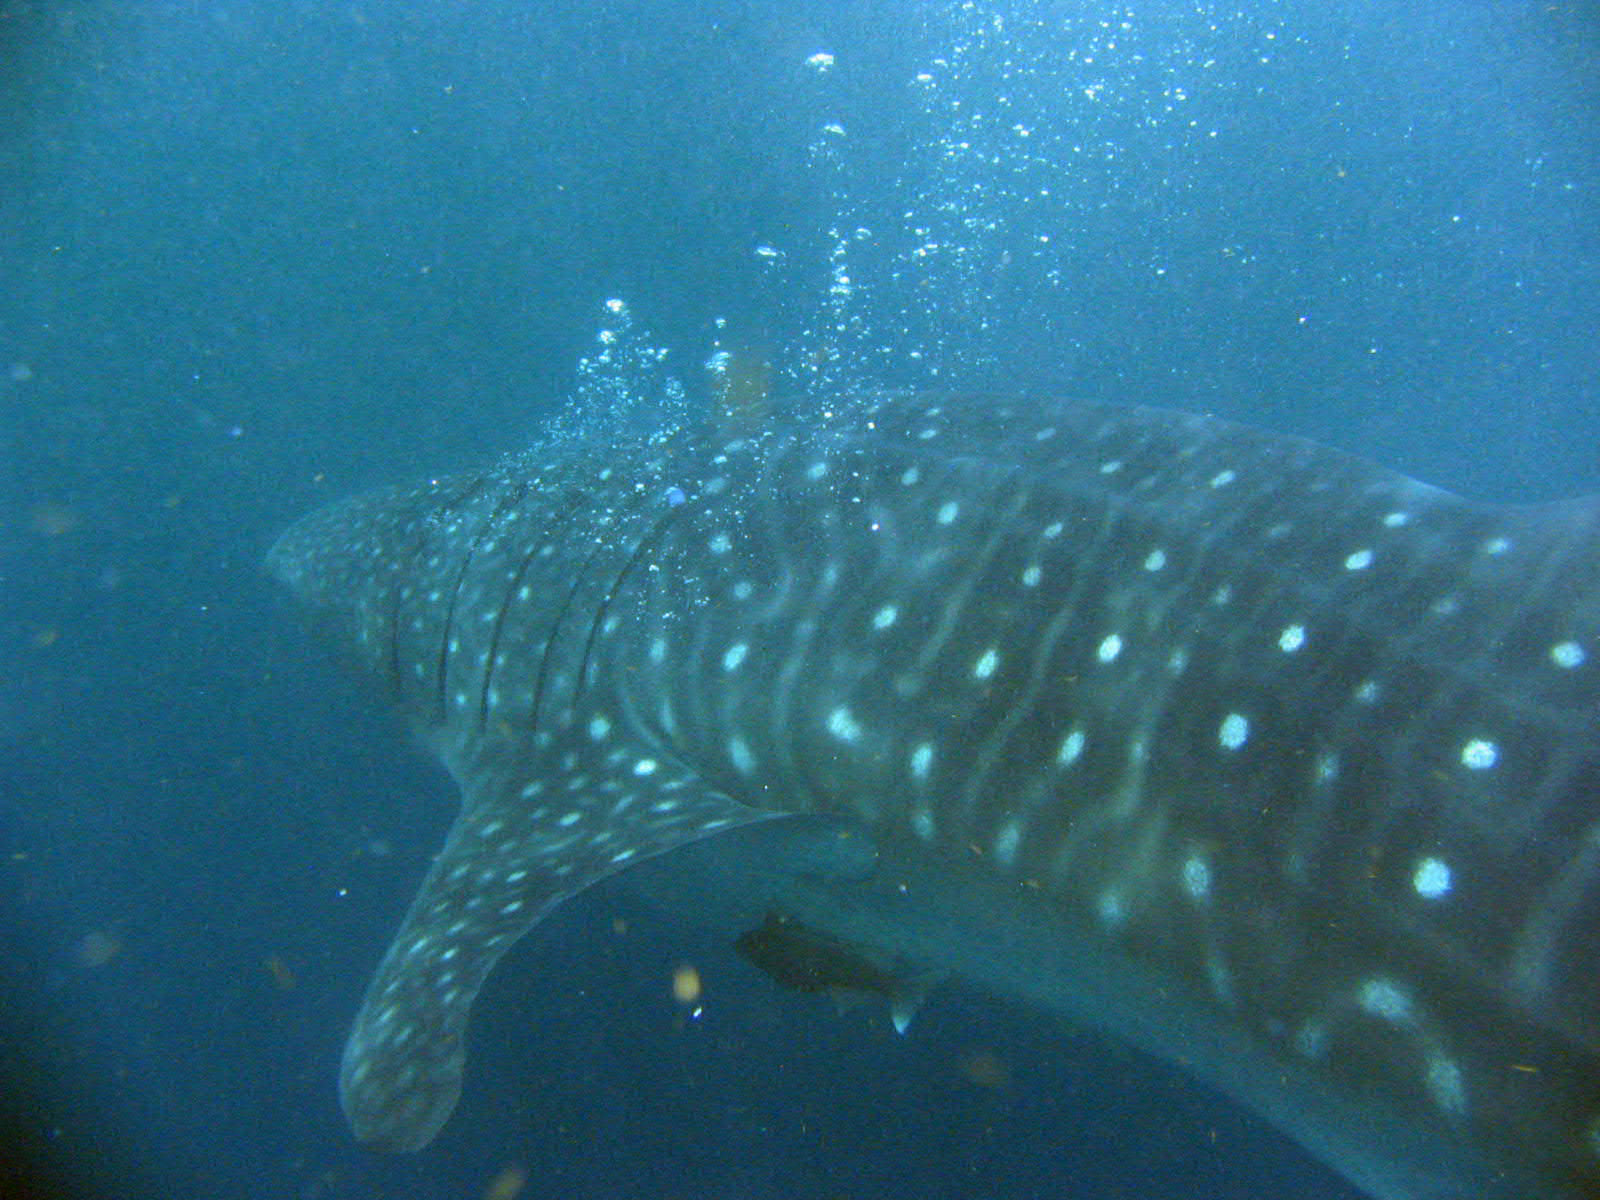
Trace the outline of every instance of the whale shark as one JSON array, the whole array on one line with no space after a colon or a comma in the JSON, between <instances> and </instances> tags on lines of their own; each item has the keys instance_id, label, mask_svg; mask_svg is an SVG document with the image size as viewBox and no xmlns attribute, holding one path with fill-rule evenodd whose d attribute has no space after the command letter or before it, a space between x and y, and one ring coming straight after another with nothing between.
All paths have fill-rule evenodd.
<instances>
[{"instance_id":1,"label":"whale shark","mask_svg":"<svg viewBox=\"0 0 1600 1200\"><path fill-rule=\"evenodd\" d=\"M844 984L913 1000L949 976L1111 1033L1225 1090L1379 1200L1600 1196L1600 496L1523 507L1475 503L1338 451L1200 414L1034 396L870 394L766 407L755 429L724 413L651 434L565 433L484 470L346 499L300 519L270 550L269 566L402 711L459 785L461 810L367 990L342 1057L340 1098L356 1137L385 1149L419 1151L444 1127L461 1093L473 997L504 952L568 897L620 871L689 909L725 909L747 929L746 953L791 986Z\"/></svg>"}]
</instances>

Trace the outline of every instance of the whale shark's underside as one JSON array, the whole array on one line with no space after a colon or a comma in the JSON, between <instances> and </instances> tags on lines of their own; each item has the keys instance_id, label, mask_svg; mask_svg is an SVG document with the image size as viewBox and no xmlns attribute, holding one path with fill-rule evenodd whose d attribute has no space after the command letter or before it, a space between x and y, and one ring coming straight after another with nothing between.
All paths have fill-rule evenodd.
<instances>
[{"instance_id":1,"label":"whale shark's underside","mask_svg":"<svg viewBox=\"0 0 1600 1200\"><path fill-rule=\"evenodd\" d=\"M1302 440L1176 412L1030 398L876 395L765 413L760 431L722 421L617 443L569 437L480 473L352 499L304 518L271 551L271 568L356 651L459 781L463 808L368 990L343 1057L342 1101L360 1139L418 1150L443 1127L461 1091L470 1003L496 960L554 906L594 881L685 844L680 900L747 915L750 947L779 978L803 970L907 1000L942 972L1110 1031L1217 1084L1383 1200L1600 1197L1600 505L1594 498L1523 508L1482 506ZM671 855L646 874L671 879Z\"/></svg>"}]
</instances>

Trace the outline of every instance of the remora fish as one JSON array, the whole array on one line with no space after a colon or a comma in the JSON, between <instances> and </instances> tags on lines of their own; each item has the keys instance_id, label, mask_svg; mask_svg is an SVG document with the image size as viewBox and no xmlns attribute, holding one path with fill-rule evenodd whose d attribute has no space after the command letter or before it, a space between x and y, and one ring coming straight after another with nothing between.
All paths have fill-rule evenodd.
<instances>
[{"instance_id":1,"label":"remora fish","mask_svg":"<svg viewBox=\"0 0 1600 1200\"><path fill-rule=\"evenodd\" d=\"M463 808L365 997L343 1058L342 1102L359 1138L412 1151L434 1138L459 1097L469 1005L498 957L566 896L630 864L718 833L682 856L710 871L763 820L774 832L759 903L859 961L918 963L1092 1022L1180 1062L1263 1113L1360 1186L1384 1200L1600 1196L1600 500L1521 508L1480 506L1311 443L1178 412L1035 400L869 396L820 412L774 411L768 432L735 438L712 424L626 445L574 442L525 455L483 474L352 499L303 519L271 551L270 566L305 602L329 613L459 781Z\"/></svg>"}]
</instances>

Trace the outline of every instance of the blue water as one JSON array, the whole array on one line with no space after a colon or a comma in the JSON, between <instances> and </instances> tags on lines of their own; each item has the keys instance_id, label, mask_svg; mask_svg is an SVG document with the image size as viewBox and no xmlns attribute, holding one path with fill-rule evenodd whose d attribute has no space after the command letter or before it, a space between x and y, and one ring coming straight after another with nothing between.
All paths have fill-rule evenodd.
<instances>
[{"instance_id":1,"label":"blue water","mask_svg":"<svg viewBox=\"0 0 1600 1200\"><path fill-rule=\"evenodd\" d=\"M1526 502L1593 490L1600 475L1600 30L1580 6L1533 3L1161 5L831 3L399 4L0 2L0 572L0 1196L375 1197L1337 1197L1350 1192L1276 1135L1176 1074L963 989L938 991L905 1039L878 1013L780 994L721 945L693 939L604 891L585 897L507 958L479 1001L467 1094L442 1139L417 1158L386 1159L350 1142L334 1094L337 1054L361 991L451 814L450 788L358 681L308 636L258 565L275 532L321 500L487 460L531 443L550 422L653 421L713 400L880 385L1042 389L1207 410L1328 441L1477 497ZM698 1018L673 1002L668 983L686 961L708 981Z\"/></svg>"}]
</instances>

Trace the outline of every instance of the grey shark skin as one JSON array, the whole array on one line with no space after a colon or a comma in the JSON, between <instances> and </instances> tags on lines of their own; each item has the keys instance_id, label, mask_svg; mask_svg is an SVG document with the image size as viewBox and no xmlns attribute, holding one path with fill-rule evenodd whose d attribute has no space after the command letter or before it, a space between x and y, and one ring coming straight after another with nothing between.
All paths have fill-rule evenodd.
<instances>
[{"instance_id":1,"label":"grey shark skin","mask_svg":"<svg viewBox=\"0 0 1600 1200\"><path fill-rule=\"evenodd\" d=\"M828 817L862 833L834 868L813 848L787 884L774 869L773 902L825 936L939 969L1105 1026L1221 1085L1383 1200L1600 1196L1600 501L1484 507L1308 442L1183 413L1025 398L894 396L771 414L764 432L737 434L714 423L624 445L568 441L475 475L347 500L301 520L271 551L270 566L376 672L459 782L463 808L367 993L344 1056L341 1096L359 1138L406 1151L427 1145L448 1118L460 1091L469 1005L498 957L564 898L625 866L735 827ZM714 862L722 834L686 856Z\"/></svg>"}]
</instances>

